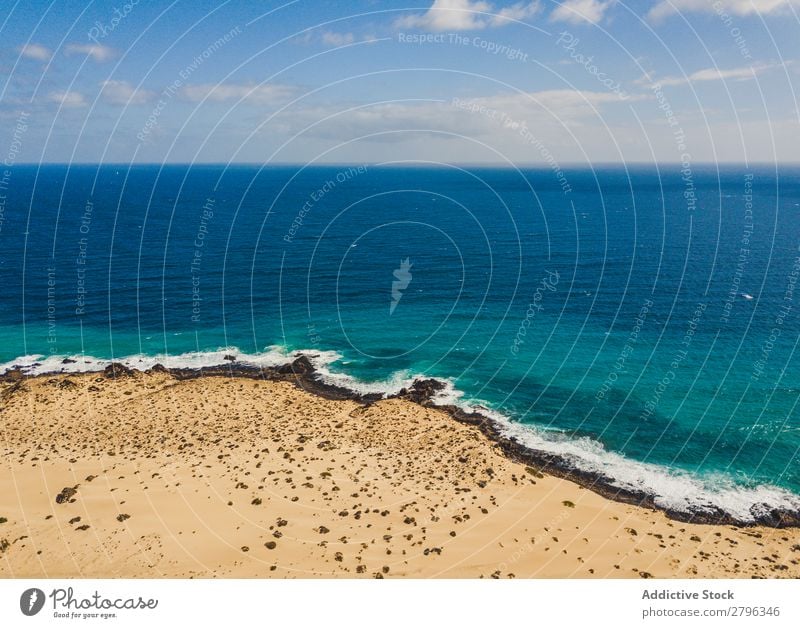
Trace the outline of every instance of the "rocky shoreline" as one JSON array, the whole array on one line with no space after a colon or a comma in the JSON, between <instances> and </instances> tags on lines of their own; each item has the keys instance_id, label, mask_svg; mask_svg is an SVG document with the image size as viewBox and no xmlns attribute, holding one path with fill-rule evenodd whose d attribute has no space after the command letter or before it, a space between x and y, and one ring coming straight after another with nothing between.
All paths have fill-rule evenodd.
<instances>
[{"instance_id":1,"label":"rocky shoreline","mask_svg":"<svg viewBox=\"0 0 800 628\"><path fill-rule=\"evenodd\" d=\"M457 406L433 404L433 397L446 386L436 379L415 380L411 386L388 396L376 393L363 395L349 389L325 383L318 377L316 369L307 355L299 354L291 362L275 367L258 367L237 362L235 354L225 356L226 363L212 367L168 369L160 364L141 372L148 373L166 373L178 380L189 380L204 377L246 378L289 382L309 393L331 400L350 400L368 406L382 399L395 398L407 400L424 407L431 407L444 412L458 422L476 427L511 460L526 465L530 474L546 474L571 481L610 500L662 512L670 519L686 523L743 527L761 526L778 529L800 527L800 511L764 508L759 512L753 512L754 520L742 521L717 508L694 512L686 512L662 507L655 502L653 496L643 491L633 491L615 486L612 479L601 474L587 472L577 468L563 457L530 448L505 435L496 421L478 412L466 412ZM138 371L119 363L112 363L104 369L103 376L110 379L129 377ZM26 376L20 369L12 369L0 376L0 381L23 383ZM35 377L48 377L47 373ZM57 372L48 375L64 375Z\"/></svg>"}]
</instances>

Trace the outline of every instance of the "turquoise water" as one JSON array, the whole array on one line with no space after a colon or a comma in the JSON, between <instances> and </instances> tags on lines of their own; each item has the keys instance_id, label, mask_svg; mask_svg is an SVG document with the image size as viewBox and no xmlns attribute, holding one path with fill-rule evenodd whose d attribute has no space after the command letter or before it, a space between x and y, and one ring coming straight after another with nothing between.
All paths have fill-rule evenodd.
<instances>
[{"instance_id":1,"label":"turquoise water","mask_svg":"<svg viewBox=\"0 0 800 628\"><path fill-rule=\"evenodd\" d=\"M672 166L567 170L568 190L547 170L378 166L329 167L117 166L14 167L6 195L0 231L0 363L34 371L99 367L98 359L127 359L133 363L211 364L232 350L243 359L263 364L284 361L292 350L313 351L325 377L358 389L395 390L416 376L434 376L449 382L441 400L486 408L518 439L558 454L623 486L649 491L666 507L720 507L746 519L762 504L800 507L798 316L793 290L800 270L800 170L695 168L688 176ZM62 365L62 357L77 355L92 363Z\"/></svg>"}]
</instances>

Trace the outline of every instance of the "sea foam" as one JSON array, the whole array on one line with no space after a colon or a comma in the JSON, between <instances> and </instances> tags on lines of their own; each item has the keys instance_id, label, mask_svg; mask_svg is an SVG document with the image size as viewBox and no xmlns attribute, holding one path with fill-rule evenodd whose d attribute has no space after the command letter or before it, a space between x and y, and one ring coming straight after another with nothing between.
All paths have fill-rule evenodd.
<instances>
[{"instance_id":1,"label":"sea foam","mask_svg":"<svg viewBox=\"0 0 800 628\"><path fill-rule=\"evenodd\" d=\"M611 485L618 488L648 494L661 508L688 513L723 511L741 522L754 522L759 515L774 509L800 510L800 496L776 486L766 484L747 486L721 474L698 474L632 459L606 449L599 441L586 437L575 437L529 424L521 423L491 408L489 404L481 400L468 398L450 379L437 379L445 385L431 400L433 404L441 406L456 406L467 412L477 412L494 421L503 435L530 449L558 456L576 469L603 477ZM291 350L282 346L271 346L262 352L254 354L241 353L236 347L224 347L213 351L193 352L174 355L138 355L109 359L80 355L60 356L26 355L0 365L0 375L16 368L29 375L101 371L114 361L137 370L145 370L159 364L171 369L194 369L230 364L229 356L234 356L237 364L265 368L276 367L289 363L300 355L305 355L315 367L318 379L326 384L343 388L360 395L375 394L389 397L412 385L415 380L429 378L423 374L399 371L383 381L367 382L331 368L343 357L335 351Z\"/></svg>"}]
</instances>

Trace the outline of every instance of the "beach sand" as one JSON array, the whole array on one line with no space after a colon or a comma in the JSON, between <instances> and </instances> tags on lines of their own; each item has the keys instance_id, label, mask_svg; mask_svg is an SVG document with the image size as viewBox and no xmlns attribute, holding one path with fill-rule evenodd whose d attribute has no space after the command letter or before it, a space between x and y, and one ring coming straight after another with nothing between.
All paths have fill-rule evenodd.
<instances>
[{"instance_id":1,"label":"beach sand","mask_svg":"<svg viewBox=\"0 0 800 628\"><path fill-rule=\"evenodd\" d=\"M445 412L401 399L389 399L366 405L353 400L332 400L308 392L290 382L213 376L180 381L166 372L136 373L111 379L100 373L32 377L0 381L0 577L59 577L407 577L492 578L800 577L800 529L689 524L670 519L662 512L609 500L572 482L510 460L478 428L458 422Z\"/></svg>"}]
</instances>

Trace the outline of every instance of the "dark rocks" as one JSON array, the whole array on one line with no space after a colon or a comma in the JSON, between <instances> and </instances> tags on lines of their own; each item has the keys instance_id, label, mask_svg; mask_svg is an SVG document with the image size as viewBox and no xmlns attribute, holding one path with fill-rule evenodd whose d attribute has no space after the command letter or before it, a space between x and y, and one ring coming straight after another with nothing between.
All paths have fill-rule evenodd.
<instances>
[{"instance_id":1,"label":"dark rocks","mask_svg":"<svg viewBox=\"0 0 800 628\"><path fill-rule=\"evenodd\" d=\"M424 405L429 402L435 395L446 387L445 383L435 379L426 379L424 380L415 380L409 388L405 388L398 392L396 396L400 398L404 398L419 404Z\"/></svg>"},{"instance_id":2,"label":"dark rocks","mask_svg":"<svg viewBox=\"0 0 800 628\"><path fill-rule=\"evenodd\" d=\"M116 518L117 521L119 522L123 522L131 517L127 514L122 513L124 514L119 514Z\"/></svg>"},{"instance_id":3,"label":"dark rocks","mask_svg":"<svg viewBox=\"0 0 800 628\"><path fill-rule=\"evenodd\" d=\"M78 361L68 358L64 358L61 362L61 364L73 364L77 362Z\"/></svg>"},{"instance_id":4,"label":"dark rocks","mask_svg":"<svg viewBox=\"0 0 800 628\"><path fill-rule=\"evenodd\" d=\"M81 521L81 517L79 516L73 518L68 521L69 524L72 525Z\"/></svg>"},{"instance_id":5,"label":"dark rocks","mask_svg":"<svg viewBox=\"0 0 800 628\"><path fill-rule=\"evenodd\" d=\"M277 544L275 541L269 541L265 543L265 547L270 550L274 550L276 548Z\"/></svg>"},{"instance_id":6,"label":"dark rocks","mask_svg":"<svg viewBox=\"0 0 800 628\"><path fill-rule=\"evenodd\" d=\"M314 367L306 356L301 355L292 362L281 366L277 367L276 372L282 375L309 375L315 371Z\"/></svg>"},{"instance_id":7,"label":"dark rocks","mask_svg":"<svg viewBox=\"0 0 800 628\"><path fill-rule=\"evenodd\" d=\"M111 363L103 371L105 377L115 379L121 377L129 377L134 375L134 371L120 363Z\"/></svg>"},{"instance_id":8,"label":"dark rocks","mask_svg":"<svg viewBox=\"0 0 800 628\"><path fill-rule=\"evenodd\" d=\"M790 511L783 509L770 509L764 508L759 512L755 505L750 511L754 515L756 524L776 528L800 527L800 512L794 511Z\"/></svg>"},{"instance_id":9,"label":"dark rocks","mask_svg":"<svg viewBox=\"0 0 800 628\"><path fill-rule=\"evenodd\" d=\"M24 374L19 367L14 367L14 368L6 372L2 379L9 381L16 382L20 381L24 378Z\"/></svg>"},{"instance_id":10,"label":"dark rocks","mask_svg":"<svg viewBox=\"0 0 800 628\"><path fill-rule=\"evenodd\" d=\"M155 364L152 368L148 370L148 372L153 373L169 374L171 372L167 368L160 364Z\"/></svg>"},{"instance_id":11,"label":"dark rocks","mask_svg":"<svg viewBox=\"0 0 800 628\"><path fill-rule=\"evenodd\" d=\"M74 382L69 379L65 379L60 382L57 385L59 389L73 389L78 387L78 385Z\"/></svg>"},{"instance_id":12,"label":"dark rocks","mask_svg":"<svg viewBox=\"0 0 800 628\"><path fill-rule=\"evenodd\" d=\"M67 487L63 488L61 492L57 495L55 499L56 503L60 504L72 501L74 497L77 493L77 486L75 487Z\"/></svg>"},{"instance_id":13,"label":"dark rocks","mask_svg":"<svg viewBox=\"0 0 800 628\"><path fill-rule=\"evenodd\" d=\"M226 361L235 362L236 360L236 355L226 354L223 359Z\"/></svg>"}]
</instances>

